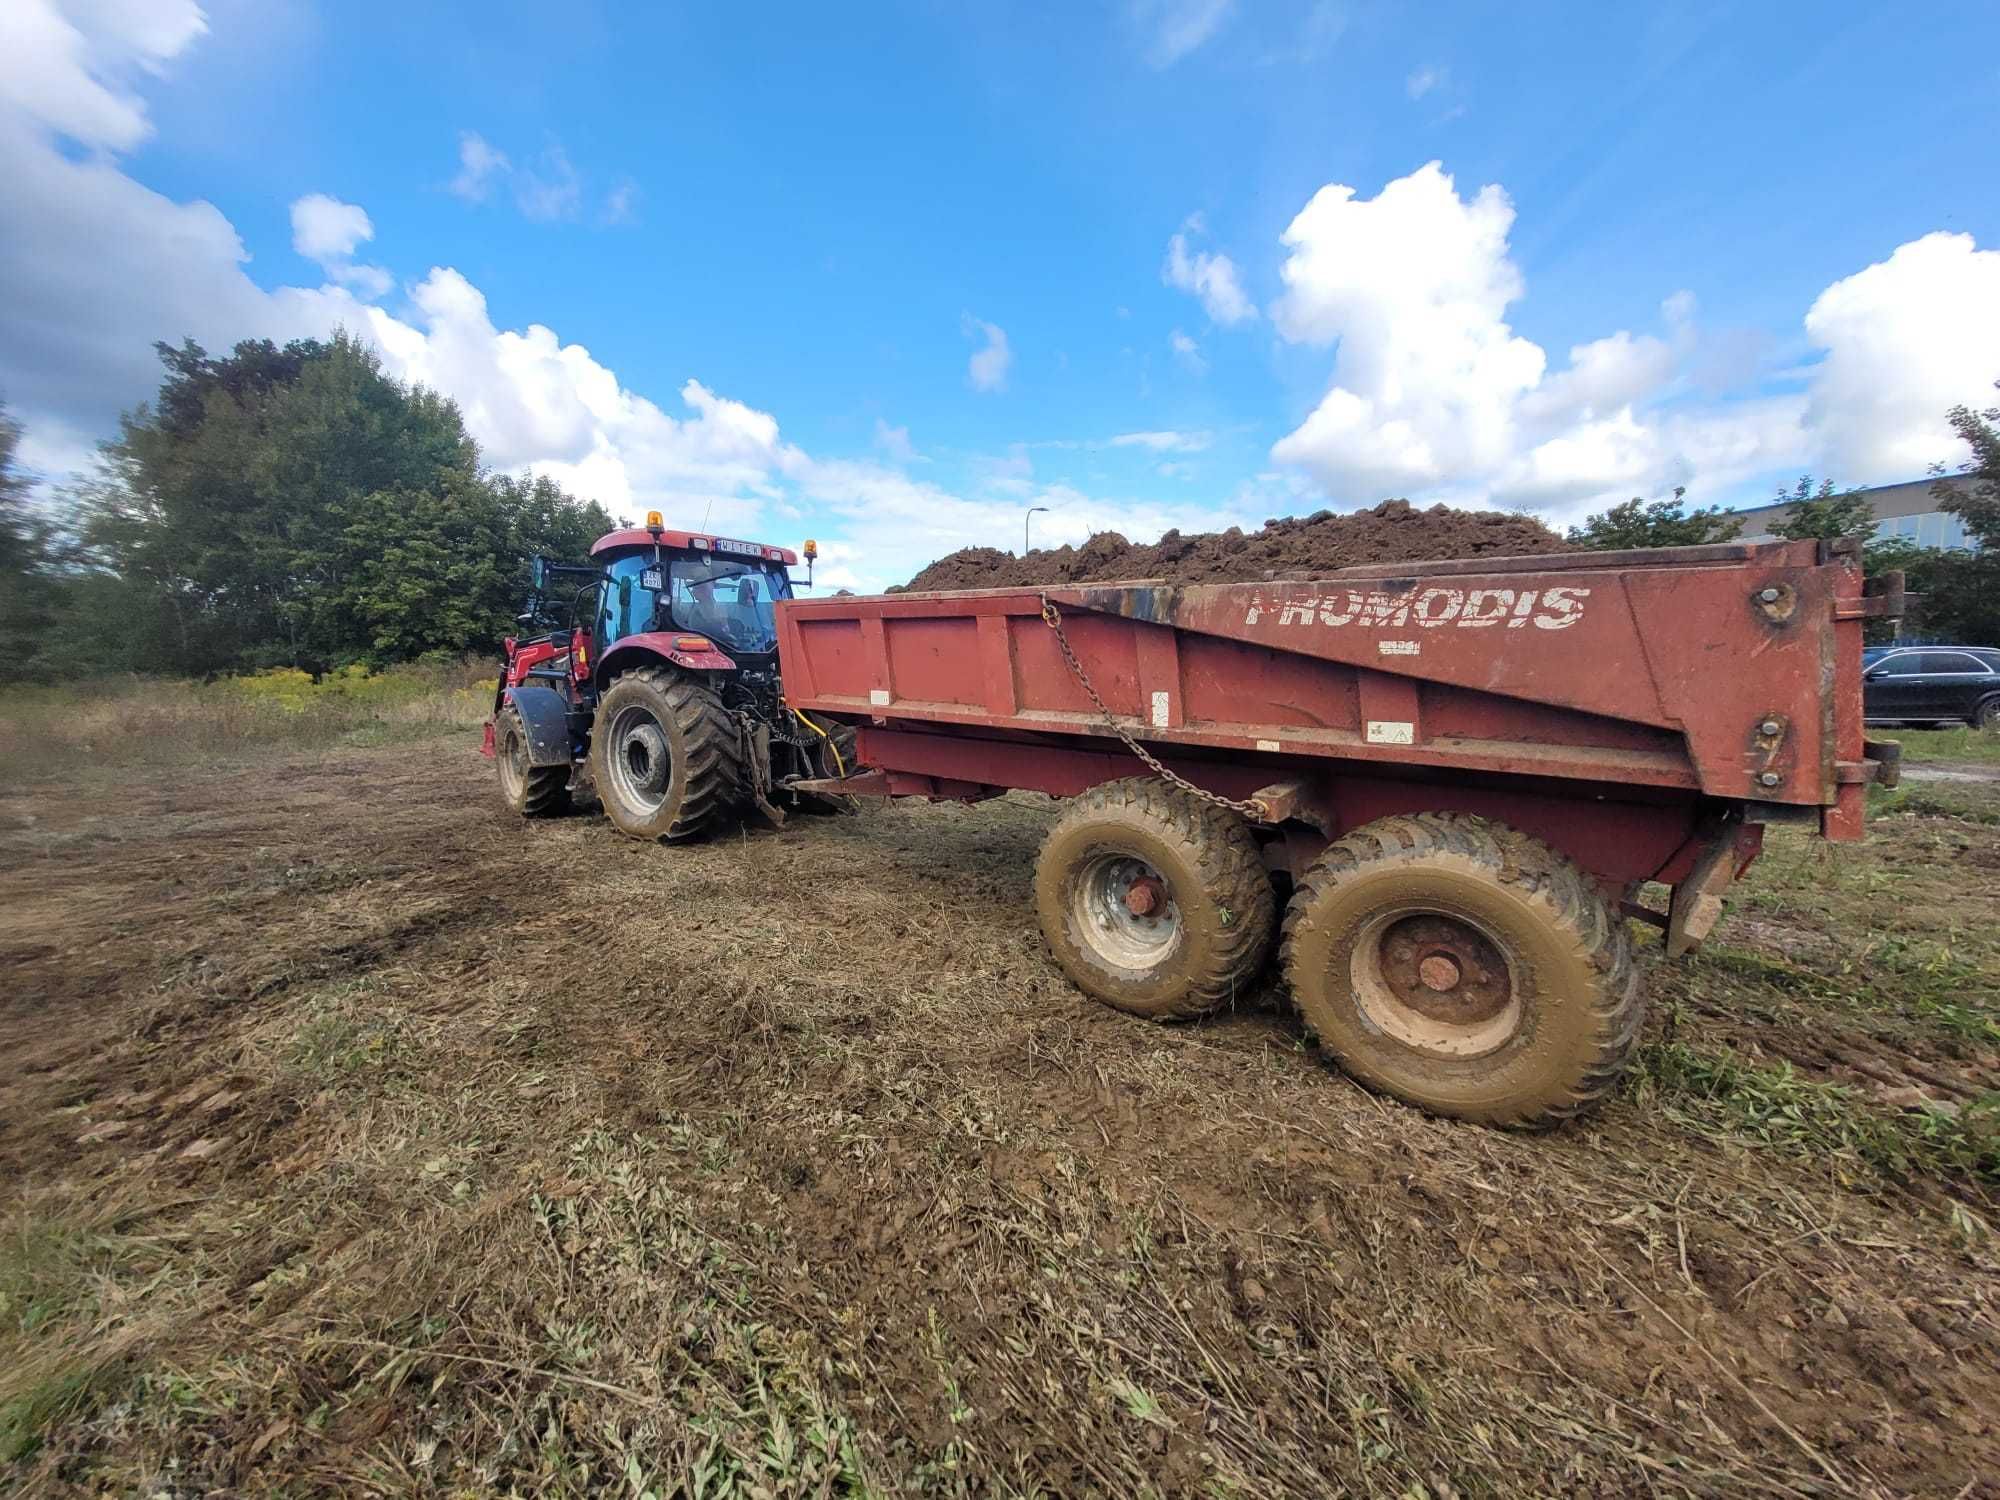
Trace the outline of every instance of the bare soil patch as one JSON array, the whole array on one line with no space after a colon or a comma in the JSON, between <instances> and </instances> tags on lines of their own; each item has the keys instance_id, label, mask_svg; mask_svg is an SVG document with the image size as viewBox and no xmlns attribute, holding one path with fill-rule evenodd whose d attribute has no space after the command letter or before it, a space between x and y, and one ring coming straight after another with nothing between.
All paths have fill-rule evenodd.
<instances>
[{"instance_id":1,"label":"bare soil patch","mask_svg":"<svg viewBox=\"0 0 2000 1500\"><path fill-rule=\"evenodd\" d=\"M1869 846L1828 849L1781 837L1710 956L1657 976L1658 1005L1633 1085L1584 1126L1528 1137L1436 1121L1363 1092L1313 1057L1274 991L1202 1025L1148 1026L1099 1008L1061 982L1032 923L1028 869L1055 804L1022 795L974 808L896 806L669 850L622 841L593 813L528 825L504 813L486 763L456 738L0 798L0 1421L0 1472L21 1493L1297 1495L2000 1494L2000 1280L1992 1183L1977 1157L1894 1153L1933 1120L1962 1129L2000 1072L1992 1005L1994 904L1950 872L1993 828L1926 816L1884 818Z\"/></svg>"}]
</instances>

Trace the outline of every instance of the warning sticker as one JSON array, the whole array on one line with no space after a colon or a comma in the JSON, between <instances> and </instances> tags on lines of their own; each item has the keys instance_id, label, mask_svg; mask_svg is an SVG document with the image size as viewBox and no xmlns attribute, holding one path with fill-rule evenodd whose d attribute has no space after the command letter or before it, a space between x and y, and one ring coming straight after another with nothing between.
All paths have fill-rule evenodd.
<instances>
[{"instance_id":1,"label":"warning sticker","mask_svg":"<svg viewBox=\"0 0 2000 1500\"><path fill-rule=\"evenodd\" d=\"M1366 722L1366 741L1373 744L1410 745L1414 743L1414 724L1408 721L1371 721Z\"/></svg>"}]
</instances>

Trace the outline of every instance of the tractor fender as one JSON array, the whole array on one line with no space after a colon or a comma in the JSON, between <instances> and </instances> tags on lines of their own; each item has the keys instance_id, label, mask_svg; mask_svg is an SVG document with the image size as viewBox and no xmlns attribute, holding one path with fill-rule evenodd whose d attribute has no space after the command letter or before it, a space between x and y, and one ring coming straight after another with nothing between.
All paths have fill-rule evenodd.
<instances>
[{"instance_id":1,"label":"tractor fender","mask_svg":"<svg viewBox=\"0 0 2000 1500\"><path fill-rule=\"evenodd\" d=\"M676 640L686 638L689 632L643 632L626 636L613 643L596 664L595 679L600 691L620 674L648 663L667 662L691 671L735 671L737 662L711 645L705 650L684 650L675 645Z\"/></svg>"},{"instance_id":2,"label":"tractor fender","mask_svg":"<svg viewBox=\"0 0 2000 1500\"><path fill-rule=\"evenodd\" d=\"M527 733L530 764L536 766L569 765L573 760L568 719L568 706L564 698L553 689L539 684L530 683L504 689L505 700L519 711Z\"/></svg>"}]
</instances>

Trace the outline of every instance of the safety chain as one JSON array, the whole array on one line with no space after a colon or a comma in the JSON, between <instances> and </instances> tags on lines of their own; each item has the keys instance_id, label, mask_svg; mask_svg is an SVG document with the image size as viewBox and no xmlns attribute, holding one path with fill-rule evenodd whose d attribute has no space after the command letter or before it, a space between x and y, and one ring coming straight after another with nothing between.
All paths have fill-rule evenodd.
<instances>
[{"instance_id":1,"label":"safety chain","mask_svg":"<svg viewBox=\"0 0 2000 1500\"><path fill-rule=\"evenodd\" d=\"M1105 724L1130 752L1164 780L1204 801L1259 822L1266 821L1266 810L1255 801L1231 799L1201 788L1166 767L1131 734L1121 727L1092 682L1067 638L1060 613L1046 593L1040 595L1041 617L1054 634L1066 663L1102 716Z\"/></svg>"}]
</instances>

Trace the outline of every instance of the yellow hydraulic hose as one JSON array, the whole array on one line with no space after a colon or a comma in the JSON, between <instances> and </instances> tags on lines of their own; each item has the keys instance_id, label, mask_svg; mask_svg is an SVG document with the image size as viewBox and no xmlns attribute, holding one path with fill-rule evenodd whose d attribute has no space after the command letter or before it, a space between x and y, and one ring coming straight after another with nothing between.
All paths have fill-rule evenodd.
<instances>
[{"instance_id":1,"label":"yellow hydraulic hose","mask_svg":"<svg viewBox=\"0 0 2000 1500\"><path fill-rule=\"evenodd\" d=\"M786 703L787 709L792 712L795 718L819 735L825 743L835 762L839 777L844 779L847 774L842 756L828 733L802 713Z\"/></svg>"}]
</instances>

